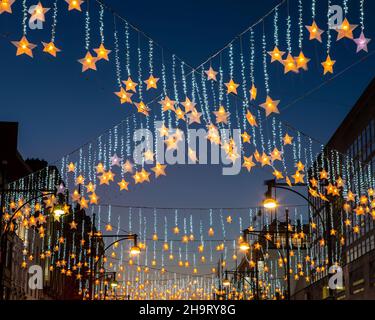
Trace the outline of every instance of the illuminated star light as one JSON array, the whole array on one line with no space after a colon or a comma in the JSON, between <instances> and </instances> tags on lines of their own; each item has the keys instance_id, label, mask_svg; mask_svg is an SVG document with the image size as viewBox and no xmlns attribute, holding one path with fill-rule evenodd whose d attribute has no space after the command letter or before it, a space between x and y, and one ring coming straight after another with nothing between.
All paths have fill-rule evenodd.
<instances>
[{"instance_id":1,"label":"illuminated star light","mask_svg":"<svg viewBox=\"0 0 375 320\"><path fill-rule=\"evenodd\" d=\"M148 90L152 88L157 89L157 83L159 80L159 78L156 78L152 75L150 75L150 77L148 79L144 81L147 85L146 91L147 90Z\"/></svg>"},{"instance_id":2,"label":"illuminated star light","mask_svg":"<svg viewBox=\"0 0 375 320\"><path fill-rule=\"evenodd\" d=\"M306 26L310 34L310 40L314 40L314 39L320 42L322 42L321 35L325 32L319 28L314 20L311 26Z\"/></svg>"},{"instance_id":3,"label":"illuminated star light","mask_svg":"<svg viewBox=\"0 0 375 320\"><path fill-rule=\"evenodd\" d=\"M94 49L97 55L97 61L104 59L104 60L109 61L109 60L108 56L111 52L112 51L105 48L103 42L99 47L99 48Z\"/></svg>"},{"instance_id":4,"label":"illuminated star light","mask_svg":"<svg viewBox=\"0 0 375 320\"><path fill-rule=\"evenodd\" d=\"M298 70L295 59L294 59L290 53L289 53L286 60L283 60L282 62L284 66L284 74L286 74L290 72L291 71L295 73L298 73Z\"/></svg>"},{"instance_id":5,"label":"illuminated star light","mask_svg":"<svg viewBox=\"0 0 375 320\"><path fill-rule=\"evenodd\" d=\"M338 33L337 41L338 41L344 38L353 39L353 32L357 27L359 25L351 25L347 19L346 17L345 19L339 28L335 29Z\"/></svg>"},{"instance_id":6,"label":"illuminated star light","mask_svg":"<svg viewBox=\"0 0 375 320\"><path fill-rule=\"evenodd\" d=\"M225 83L225 85L227 88L227 94L234 93L232 94L237 94L237 89L239 86L239 84L236 84L233 80L232 78L228 83Z\"/></svg>"},{"instance_id":7,"label":"illuminated star light","mask_svg":"<svg viewBox=\"0 0 375 320\"><path fill-rule=\"evenodd\" d=\"M201 122L200 117L201 119L202 113L198 112L196 108L194 108L191 113L187 115L189 121L189 125L194 124L192 123L196 123L200 124Z\"/></svg>"},{"instance_id":8,"label":"illuminated star light","mask_svg":"<svg viewBox=\"0 0 375 320\"><path fill-rule=\"evenodd\" d=\"M53 42L49 42L49 43L42 42L42 43L44 47L43 52L49 53L51 55L55 57L58 54L56 53L62 51L58 48L57 48Z\"/></svg>"},{"instance_id":9,"label":"illuminated star light","mask_svg":"<svg viewBox=\"0 0 375 320\"><path fill-rule=\"evenodd\" d=\"M126 103L132 103L131 96L132 98L133 93L128 92L124 90L125 89L121 87L120 91L115 93L120 99L121 104Z\"/></svg>"},{"instance_id":10,"label":"illuminated star light","mask_svg":"<svg viewBox=\"0 0 375 320\"><path fill-rule=\"evenodd\" d=\"M257 89L254 83L253 83L251 88L250 91L250 98L251 102L252 100L256 100L257 94Z\"/></svg>"},{"instance_id":11,"label":"illuminated star light","mask_svg":"<svg viewBox=\"0 0 375 320\"><path fill-rule=\"evenodd\" d=\"M267 53L271 56L271 63L272 63L276 61L282 62L283 58L282 60L284 54L286 53L281 51L280 51L276 45L274 49L272 49L274 50Z\"/></svg>"},{"instance_id":12,"label":"illuminated star light","mask_svg":"<svg viewBox=\"0 0 375 320\"><path fill-rule=\"evenodd\" d=\"M230 114L230 113L225 110L224 106L220 106L218 110L213 112L216 117L216 120L217 124L222 123L228 124L228 118Z\"/></svg>"},{"instance_id":13,"label":"illuminated star light","mask_svg":"<svg viewBox=\"0 0 375 320\"><path fill-rule=\"evenodd\" d=\"M176 102L177 101L171 100L167 95L163 100L159 101L159 103L162 107L162 111L164 112L169 110L174 111L175 111L175 107L174 106Z\"/></svg>"},{"instance_id":14,"label":"illuminated star light","mask_svg":"<svg viewBox=\"0 0 375 320\"><path fill-rule=\"evenodd\" d=\"M51 9L49 8L44 8L40 2L39 2L35 7L33 12L31 13L30 22L33 22L37 20L42 21L40 22L45 22L45 13L46 13Z\"/></svg>"},{"instance_id":15,"label":"illuminated star light","mask_svg":"<svg viewBox=\"0 0 375 320\"><path fill-rule=\"evenodd\" d=\"M141 101L142 102L136 103L135 104L135 105L137 108L138 113L144 114L145 116L149 116L149 112L150 110L145 103Z\"/></svg>"},{"instance_id":16,"label":"illuminated star light","mask_svg":"<svg viewBox=\"0 0 375 320\"><path fill-rule=\"evenodd\" d=\"M207 76L207 80L212 80L217 81L216 75L217 77L218 72L217 72L210 66L209 70L206 70L205 72Z\"/></svg>"},{"instance_id":17,"label":"illuminated star light","mask_svg":"<svg viewBox=\"0 0 375 320\"><path fill-rule=\"evenodd\" d=\"M1 0L0 5L0 14L4 13L4 12L12 14L12 6L15 1L16 0Z\"/></svg>"},{"instance_id":18,"label":"illuminated star light","mask_svg":"<svg viewBox=\"0 0 375 320\"><path fill-rule=\"evenodd\" d=\"M192 112L196 105L197 104L193 102L187 97L186 96L185 102L180 103L183 105L185 109L185 113Z\"/></svg>"},{"instance_id":19,"label":"illuminated star light","mask_svg":"<svg viewBox=\"0 0 375 320\"><path fill-rule=\"evenodd\" d=\"M261 107L265 109L267 118L270 114L275 113L279 114L278 106L280 102L280 100L272 100L272 98L268 96L267 97L266 102L260 105Z\"/></svg>"},{"instance_id":20,"label":"illuminated star light","mask_svg":"<svg viewBox=\"0 0 375 320\"><path fill-rule=\"evenodd\" d=\"M27 40L26 36L23 36L20 41L12 41L12 44L17 47L16 57L17 56L24 54L25 54L33 58L33 54L32 51L36 46L36 45L31 43Z\"/></svg>"},{"instance_id":21,"label":"illuminated star light","mask_svg":"<svg viewBox=\"0 0 375 320\"><path fill-rule=\"evenodd\" d=\"M69 4L68 11L75 10L82 11L81 6L81 5L83 2L83 0L64 0Z\"/></svg>"},{"instance_id":22,"label":"illuminated star light","mask_svg":"<svg viewBox=\"0 0 375 320\"><path fill-rule=\"evenodd\" d=\"M298 69L302 69L306 71L308 70L308 64L311 59L307 58L301 50L299 56L295 57L295 59L297 66Z\"/></svg>"},{"instance_id":23,"label":"illuminated star light","mask_svg":"<svg viewBox=\"0 0 375 320\"><path fill-rule=\"evenodd\" d=\"M120 168L121 164L122 158L118 157L116 153L114 155L110 157L111 165L112 166L119 166Z\"/></svg>"},{"instance_id":24,"label":"illuminated star light","mask_svg":"<svg viewBox=\"0 0 375 320\"><path fill-rule=\"evenodd\" d=\"M92 56L90 52L87 52L84 58L78 60L78 62L82 64L82 72L84 72L90 69L95 71L97 70L96 66L97 58Z\"/></svg>"},{"instance_id":25,"label":"illuminated star light","mask_svg":"<svg viewBox=\"0 0 375 320\"><path fill-rule=\"evenodd\" d=\"M358 53L363 50L363 51L368 52L368 45L371 40L371 39L365 37L364 33L362 30L360 37L356 39L352 40L356 43L357 47L357 51L356 52Z\"/></svg>"},{"instance_id":26,"label":"illuminated star light","mask_svg":"<svg viewBox=\"0 0 375 320\"><path fill-rule=\"evenodd\" d=\"M128 191L129 190L128 188L129 182L125 181L127 180L122 179L118 184L120 188L120 191L124 190Z\"/></svg>"},{"instance_id":27,"label":"illuminated star light","mask_svg":"<svg viewBox=\"0 0 375 320\"><path fill-rule=\"evenodd\" d=\"M258 126L257 123L256 119L251 113L248 109L247 111L246 116L246 118L250 125L254 127L254 126L256 127Z\"/></svg>"},{"instance_id":28,"label":"illuminated star light","mask_svg":"<svg viewBox=\"0 0 375 320\"><path fill-rule=\"evenodd\" d=\"M158 163L154 166L156 167L151 168L152 172L153 170L155 174L156 179L157 178L162 175L165 176L166 176L165 170L166 166L167 165L163 165L159 163Z\"/></svg>"},{"instance_id":29,"label":"illuminated star light","mask_svg":"<svg viewBox=\"0 0 375 320\"><path fill-rule=\"evenodd\" d=\"M134 82L131 78L130 75L127 80L123 81L124 85L125 83L126 89L124 90L129 91L131 91L136 92L136 88L138 84L139 83Z\"/></svg>"},{"instance_id":30,"label":"illuminated star light","mask_svg":"<svg viewBox=\"0 0 375 320\"><path fill-rule=\"evenodd\" d=\"M325 61L321 63L324 69L324 75L326 75L328 73L333 73L333 67L336 62L335 60L331 60L330 54L329 56L328 54L326 61Z\"/></svg>"}]
</instances>

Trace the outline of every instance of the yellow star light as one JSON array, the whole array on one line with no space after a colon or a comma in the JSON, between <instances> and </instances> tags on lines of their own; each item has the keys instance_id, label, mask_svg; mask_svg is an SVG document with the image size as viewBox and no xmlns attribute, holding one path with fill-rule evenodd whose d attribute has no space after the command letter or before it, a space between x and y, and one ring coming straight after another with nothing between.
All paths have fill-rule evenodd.
<instances>
[{"instance_id":1,"label":"yellow star light","mask_svg":"<svg viewBox=\"0 0 375 320\"><path fill-rule=\"evenodd\" d=\"M286 74L290 72L291 71L297 73L298 73L298 70L295 59L294 59L290 53L289 53L287 57L287 59L282 61L284 66L284 73Z\"/></svg>"},{"instance_id":2,"label":"yellow star light","mask_svg":"<svg viewBox=\"0 0 375 320\"><path fill-rule=\"evenodd\" d=\"M295 57L295 59L297 66L298 69L302 69L306 71L308 70L308 64L311 59L307 58L302 51L301 51L298 57Z\"/></svg>"},{"instance_id":3,"label":"yellow star light","mask_svg":"<svg viewBox=\"0 0 375 320\"><path fill-rule=\"evenodd\" d=\"M251 141L251 136L246 132L242 133L241 135L243 143L250 143Z\"/></svg>"},{"instance_id":4,"label":"yellow star light","mask_svg":"<svg viewBox=\"0 0 375 320\"><path fill-rule=\"evenodd\" d=\"M126 89L124 90L128 91L131 91L136 92L136 85L137 87L138 83L132 81L131 77L129 76L127 80L123 81L124 85L125 83Z\"/></svg>"},{"instance_id":5,"label":"yellow star light","mask_svg":"<svg viewBox=\"0 0 375 320\"><path fill-rule=\"evenodd\" d=\"M193 111L195 109L196 103L192 102L188 97L186 97L185 102L180 103L184 106L186 114L187 113Z\"/></svg>"},{"instance_id":6,"label":"yellow star light","mask_svg":"<svg viewBox=\"0 0 375 320\"><path fill-rule=\"evenodd\" d=\"M205 72L207 76L207 80L212 80L217 81L216 75L217 77L218 72L217 72L210 66L209 70L206 70Z\"/></svg>"},{"instance_id":7,"label":"yellow star light","mask_svg":"<svg viewBox=\"0 0 375 320\"><path fill-rule=\"evenodd\" d=\"M227 216L226 221L226 222L230 224L231 222L232 224L232 217L231 216Z\"/></svg>"},{"instance_id":8,"label":"yellow star light","mask_svg":"<svg viewBox=\"0 0 375 320\"><path fill-rule=\"evenodd\" d=\"M131 96L132 98L133 93L127 92L121 87L120 91L115 93L120 99L121 104L126 103L132 103Z\"/></svg>"},{"instance_id":9,"label":"yellow star light","mask_svg":"<svg viewBox=\"0 0 375 320\"><path fill-rule=\"evenodd\" d=\"M176 118L179 120L185 120L185 112L179 107L175 110Z\"/></svg>"},{"instance_id":10,"label":"yellow star light","mask_svg":"<svg viewBox=\"0 0 375 320\"><path fill-rule=\"evenodd\" d=\"M49 53L51 55L55 57L58 54L56 53L62 51L58 48L57 48L53 42L49 42L49 43L42 42L42 43L44 47L43 52Z\"/></svg>"},{"instance_id":11,"label":"yellow star light","mask_svg":"<svg viewBox=\"0 0 375 320\"><path fill-rule=\"evenodd\" d=\"M16 57L17 56L24 54L29 55L27 56L33 57L33 55L32 51L36 46L35 44L29 43L29 42L26 37L27 36L23 36L20 41L12 41L12 44L17 47Z\"/></svg>"},{"instance_id":12,"label":"yellow star light","mask_svg":"<svg viewBox=\"0 0 375 320\"><path fill-rule=\"evenodd\" d=\"M270 157L267 154L263 152L263 153L260 160L262 167L266 166L267 165L271 165L270 161Z\"/></svg>"},{"instance_id":13,"label":"yellow star light","mask_svg":"<svg viewBox=\"0 0 375 320\"><path fill-rule=\"evenodd\" d=\"M296 165L298 171L304 171L305 166L304 165L300 160Z\"/></svg>"},{"instance_id":14,"label":"yellow star light","mask_svg":"<svg viewBox=\"0 0 375 320\"><path fill-rule=\"evenodd\" d=\"M310 34L310 40L314 40L315 39L320 42L322 42L321 35L325 32L319 28L314 20L311 26L306 26Z\"/></svg>"},{"instance_id":15,"label":"yellow star light","mask_svg":"<svg viewBox=\"0 0 375 320\"><path fill-rule=\"evenodd\" d=\"M45 22L45 13L46 13L51 9L47 8L44 8L40 2L39 2L35 7L32 13L31 12L30 22L33 22L37 20L42 21L40 22Z\"/></svg>"},{"instance_id":16,"label":"yellow star light","mask_svg":"<svg viewBox=\"0 0 375 320\"><path fill-rule=\"evenodd\" d=\"M159 132L160 137L168 137L169 133L169 129L164 125L164 122L163 125L161 127L157 129Z\"/></svg>"},{"instance_id":17,"label":"yellow star light","mask_svg":"<svg viewBox=\"0 0 375 320\"><path fill-rule=\"evenodd\" d=\"M277 179L279 180L284 178L281 172L275 169L273 172L273 174L276 178Z\"/></svg>"},{"instance_id":18,"label":"yellow star light","mask_svg":"<svg viewBox=\"0 0 375 320\"><path fill-rule=\"evenodd\" d=\"M145 103L141 101L142 102L136 103L135 104L135 105L137 108L138 113L145 114L143 115L149 116L149 112L150 110Z\"/></svg>"},{"instance_id":19,"label":"yellow star light","mask_svg":"<svg viewBox=\"0 0 375 320\"><path fill-rule=\"evenodd\" d=\"M343 38L353 39L353 32L357 27L357 25L351 25L347 19L346 17L340 27L335 30L338 32L337 42L338 41Z\"/></svg>"},{"instance_id":20,"label":"yellow star light","mask_svg":"<svg viewBox=\"0 0 375 320\"><path fill-rule=\"evenodd\" d=\"M152 88L157 89L157 83L159 80L159 78L156 78L152 75L150 75L148 79L143 82L145 82L147 86L146 90L148 90Z\"/></svg>"},{"instance_id":21,"label":"yellow star light","mask_svg":"<svg viewBox=\"0 0 375 320\"><path fill-rule=\"evenodd\" d=\"M325 61L321 63L324 69L324 75L326 75L328 73L333 73L333 67L336 62L335 60L331 60L330 54L329 56L328 54L326 61Z\"/></svg>"},{"instance_id":22,"label":"yellow star light","mask_svg":"<svg viewBox=\"0 0 375 320\"><path fill-rule=\"evenodd\" d=\"M244 156L244 160L242 166L243 167L245 167L248 171L249 173L251 170L255 165L255 163L253 161L253 156L247 157Z\"/></svg>"},{"instance_id":23,"label":"yellow star light","mask_svg":"<svg viewBox=\"0 0 375 320\"><path fill-rule=\"evenodd\" d=\"M275 100L274 102L271 97L267 96L266 102L260 105L260 107L264 108L266 112L266 114L267 118L270 114L275 113L279 114L280 113L277 107L280 102L280 100Z\"/></svg>"},{"instance_id":24,"label":"yellow star light","mask_svg":"<svg viewBox=\"0 0 375 320\"><path fill-rule=\"evenodd\" d=\"M196 108L194 108L191 113L187 115L189 121L189 125L195 123L196 123L200 124L201 122L200 118L202 115L202 113L198 112Z\"/></svg>"},{"instance_id":25,"label":"yellow star light","mask_svg":"<svg viewBox=\"0 0 375 320\"><path fill-rule=\"evenodd\" d=\"M247 120L251 126L255 126L256 127L258 126L257 123L256 119L249 110L247 110L246 117Z\"/></svg>"},{"instance_id":26,"label":"yellow star light","mask_svg":"<svg viewBox=\"0 0 375 320\"><path fill-rule=\"evenodd\" d=\"M227 94L234 93L232 94L237 94L237 89L239 86L239 84L236 84L233 80L232 78L229 82L230 83L225 83L225 85L227 88Z\"/></svg>"},{"instance_id":27,"label":"yellow star light","mask_svg":"<svg viewBox=\"0 0 375 320\"><path fill-rule=\"evenodd\" d=\"M286 134L283 139L284 146L285 145L292 145L292 143L293 137L292 137L287 134Z\"/></svg>"},{"instance_id":28,"label":"yellow star light","mask_svg":"<svg viewBox=\"0 0 375 320\"><path fill-rule=\"evenodd\" d=\"M85 180L83 176L81 175L79 175L76 179L75 184L76 182L76 186L77 185L81 184L82 185L84 184L84 180Z\"/></svg>"},{"instance_id":29,"label":"yellow star light","mask_svg":"<svg viewBox=\"0 0 375 320\"><path fill-rule=\"evenodd\" d=\"M109 60L108 56L111 52L112 51L105 48L103 43L101 43L99 47L99 48L94 49L94 50L97 55L97 61L104 59L104 60L109 61Z\"/></svg>"},{"instance_id":30,"label":"yellow star light","mask_svg":"<svg viewBox=\"0 0 375 320\"><path fill-rule=\"evenodd\" d=\"M82 11L81 6L81 4L84 2L81 0L64 0L69 4L68 11L75 10Z\"/></svg>"},{"instance_id":31,"label":"yellow star light","mask_svg":"<svg viewBox=\"0 0 375 320\"><path fill-rule=\"evenodd\" d=\"M90 203L91 204L98 204L99 198L96 194L95 192L89 195Z\"/></svg>"},{"instance_id":32,"label":"yellow star light","mask_svg":"<svg viewBox=\"0 0 375 320\"><path fill-rule=\"evenodd\" d=\"M74 172L75 170L75 164L71 162L70 162L67 167L68 168L68 172Z\"/></svg>"},{"instance_id":33,"label":"yellow star light","mask_svg":"<svg viewBox=\"0 0 375 320\"><path fill-rule=\"evenodd\" d=\"M253 101L251 100L256 100L257 94L257 89L255 85L254 84L253 82L251 89L250 90L250 100Z\"/></svg>"},{"instance_id":34,"label":"yellow star light","mask_svg":"<svg viewBox=\"0 0 375 320\"><path fill-rule=\"evenodd\" d=\"M284 56L285 52L280 51L276 45L274 49L272 49L274 50L267 53L271 56L271 63L275 62L276 61L282 62L283 54Z\"/></svg>"},{"instance_id":35,"label":"yellow star light","mask_svg":"<svg viewBox=\"0 0 375 320\"><path fill-rule=\"evenodd\" d=\"M0 5L0 14L4 13L5 12L12 14L10 13L12 13L12 9L11 7L15 0L1 0Z\"/></svg>"},{"instance_id":36,"label":"yellow star light","mask_svg":"<svg viewBox=\"0 0 375 320\"><path fill-rule=\"evenodd\" d=\"M120 191L124 190L128 191L128 188L129 182L125 181L127 180L122 179L119 183L118 181L119 188L120 186Z\"/></svg>"},{"instance_id":37,"label":"yellow star light","mask_svg":"<svg viewBox=\"0 0 375 320\"><path fill-rule=\"evenodd\" d=\"M107 175L104 171L103 173L100 177L99 175L99 184L102 185L109 185L109 180Z\"/></svg>"},{"instance_id":38,"label":"yellow star light","mask_svg":"<svg viewBox=\"0 0 375 320\"><path fill-rule=\"evenodd\" d=\"M159 163L158 163L154 166L156 167L151 168L152 171L154 171L156 178L157 178L162 175L164 176L166 175L165 171L166 165L163 165Z\"/></svg>"},{"instance_id":39,"label":"yellow star light","mask_svg":"<svg viewBox=\"0 0 375 320\"><path fill-rule=\"evenodd\" d=\"M281 152L275 147L273 151L272 151L270 155L271 155L271 158L273 162L277 160L282 161L281 154Z\"/></svg>"},{"instance_id":40,"label":"yellow star light","mask_svg":"<svg viewBox=\"0 0 375 320\"><path fill-rule=\"evenodd\" d=\"M147 172L143 167L140 173L142 180L143 181L145 181L150 182L149 175L150 177L150 173L148 172Z\"/></svg>"},{"instance_id":41,"label":"yellow star light","mask_svg":"<svg viewBox=\"0 0 375 320\"><path fill-rule=\"evenodd\" d=\"M88 208L88 200L83 197L82 197L79 202L79 203L82 209L83 208Z\"/></svg>"},{"instance_id":42,"label":"yellow star light","mask_svg":"<svg viewBox=\"0 0 375 320\"><path fill-rule=\"evenodd\" d=\"M82 72L84 72L90 69L93 70L97 70L96 67L97 58L92 56L90 52L87 52L84 58L78 60L78 62L82 64Z\"/></svg>"},{"instance_id":43,"label":"yellow star light","mask_svg":"<svg viewBox=\"0 0 375 320\"><path fill-rule=\"evenodd\" d=\"M318 186L318 182L315 178L311 178L313 179L310 179L310 184L311 182L312 187L316 188Z\"/></svg>"},{"instance_id":44,"label":"yellow star light","mask_svg":"<svg viewBox=\"0 0 375 320\"><path fill-rule=\"evenodd\" d=\"M328 179L328 174L326 170L324 169L318 174L320 174L320 178L321 180L326 179Z\"/></svg>"},{"instance_id":45,"label":"yellow star light","mask_svg":"<svg viewBox=\"0 0 375 320\"><path fill-rule=\"evenodd\" d=\"M304 181L304 174L302 174L298 171L295 171L297 172L293 175L292 176L294 180L294 181L295 184L302 183L303 185Z\"/></svg>"},{"instance_id":46,"label":"yellow star light","mask_svg":"<svg viewBox=\"0 0 375 320\"><path fill-rule=\"evenodd\" d=\"M216 120L217 124L222 123L228 124L228 116L231 114L227 112L226 111L224 107L225 106L220 106L218 110L213 112L215 114L216 118Z\"/></svg>"},{"instance_id":47,"label":"yellow star light","mask_svg":"<svg viewBox=\"0 0 375 320\"><path fill-rule=\"evenodd\" d=\"M162 111L165 112L169 110L174 111L175 111L175 107L174 106L176 102L177 101L171 100L167 95L163 100L159 101L159 103L162 107Z\"/></svg>"},{"instance_id":48,"label":"yellow star light","mask_svg":"<svg viewBox=\"0 0 375 320\"><path fill-rule=\"evenodd\" d=\"M70 223L68 224L70 224L70 228L71 230L76 229L77 229L77 224L74 220Z\"/></svg>"},{"instance_id":49,"label":"yellow star light","mask_svg":"<svg viewBox=\"0 0 375 320\"><path fill-rule=\"evenodd\" d=\"M133 171L133 167L132 163L128 160L126 160L122 167L124 171L124 173L132 173Z\"/></svg>"},{"instance_id":50,"label":"yellow star light","mask_svg":"<svg viewBox=\"0 0 375 320\"><path fill-rule=\"evenodd\" d=\"M92 193L95 192L96 186L97 185L95 185L91 182L90 182L85 186L88 193Z\"/></svg>"}]
</instances>

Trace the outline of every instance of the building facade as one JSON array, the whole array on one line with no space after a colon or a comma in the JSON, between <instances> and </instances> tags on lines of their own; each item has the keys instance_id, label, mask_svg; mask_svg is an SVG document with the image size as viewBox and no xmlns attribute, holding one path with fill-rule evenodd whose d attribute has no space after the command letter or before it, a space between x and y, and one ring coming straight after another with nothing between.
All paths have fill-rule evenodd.
<instances>
[{"instance_id":1,"label":"building facade","mask_svg":"<svg viewBox=\"0 0 375 320\"><path fill-rule=\"evenodd\" d=\"M316 208L320 211L324 221L323 223L327 237L328 241L326 248L319 248L318 239L315 239L315 244L313 248L313 258L317 263L318 271L312 277L312 284L301 290L295 295L295 299L338 299L342 300L375 299L375 216L371 214L372 207L364 215L348 214L342 209L345 202L343 197L335 198L334 203L328 204L317 197L310 197ZM324 150L310 171L310 176L322 169L331 170L329 163L333 164L335 156L341 158L346 165L347 170L336 168L344 179L350 182L350 188L358 195L364 194L360 184L372 185L374 188L375 166L375 79L374 79L331 138ZM335 263L342 267L343 275L343 287L333 290L328 289L328 267ZM332 239L329 233L329 229L335 229L341 234L339 239ZM360 225L360 232L353 232L352 228L344 228L347 220L349 226ZM367 176L369 181L363 181L363 171L366 171ZM349 190L343 190L343 196L346 192Z\"/></svg>"}]
</instances>

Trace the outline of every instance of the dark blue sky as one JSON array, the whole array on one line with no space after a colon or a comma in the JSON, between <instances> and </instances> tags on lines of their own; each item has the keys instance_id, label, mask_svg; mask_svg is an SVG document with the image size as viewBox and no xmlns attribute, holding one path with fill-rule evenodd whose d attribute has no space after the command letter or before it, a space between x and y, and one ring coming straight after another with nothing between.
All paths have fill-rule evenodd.
<instances>
[{"instance_id":1,"label":"dark blue sky","mask_svg":"<svg viewBox=\"0 0 375 320\"><path fill-rule=\"evenodd\" d=\"M58 59L48 58L38 50L33 61L27 57L15 57L15 47L9 42L21 38L21 24L20 3L14 16L0 16L0 55L0 87L1 97L0 120L20 122L19 149L24 157L38 157L53 162L90 140L125 117L125 113L113 94L114 88L113 65L103 65L101 73L80 74L80 66L76 61L84 55L83 20L79 14L70 14L69 21L57 25L57 42L64 50ZM272 8L278 1L211 0L173 1L169 0L133 2L117 0L106 0L108 4L154 39L193 66L197 65ZM187 206L186 195L191 193L190 206L239 207L257 204L264 191L262 186L264 174L259 170L250 175L244 174L232 177L221 177L221 167L203 167L174 168L169 171L169 176L158 182L158 188L151 184L138 189L126 201L133 205L170 206ZM298 129L325 143L346 115L374 75L375 59L371 57L347 71L311 95L283 111L280 117ZM274 93L283 100L285 96L291 101L317 86L326 79L295 77L294 83L275 80ZM353 46L346 43L335 55L340 64L338 72L366 55L353 56ZM374 23L369 12L375 12L374 1L366 1L366 16L367 36L374 38ZM60 5L61 21L67 13L64 5ZM43 1L44 6L51 7L52 1ZM375 44L371 43L370 52ZM43 31L34 31L43 35Z\"/></svg>"}]
</instances>

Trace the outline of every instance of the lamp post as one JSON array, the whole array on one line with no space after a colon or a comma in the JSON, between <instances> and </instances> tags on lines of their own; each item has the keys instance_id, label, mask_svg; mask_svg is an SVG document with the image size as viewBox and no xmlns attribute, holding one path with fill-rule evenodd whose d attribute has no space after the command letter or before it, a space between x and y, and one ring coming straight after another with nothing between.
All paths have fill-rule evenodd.
<instances>
[{"instance_id":1,"label":"lamp post","mask_svg":"<svg viewBox=\"0 0 375 320\"><path fill-rule=\"evenodd\" d=\"M1 263L0 266L0 300L3 300L4 296L4 261L7 254L6 250L7 250L6 240L8 235L11 230L10 227L14 218L18 212L33 201L46 196L52 195L56 195L56 190L40 189L10 189L6 188L5 172L2 168L1 179L1 197L0 220L0 259ZM34 196L26 201L12 213L12 215L9 220L5 223L4 227L2 226L5 207L5 194L6 194L11 192L22 193L39 193L35 196ZM54 209L54 214L63 215L64 211L60 212L61 207Z\"/></svg>"},{"instance_id":2,"label":"lamp post","mask_svg":"<svg viewBox=\"0 0 375 320\"><path fill-rule=\"evenodd\" d=\"M313 209L316 216L320 221L323 229L323 234L322 239L327 238L327 246L328 266L332 266L332 250L331 235L329 229L331 225L331 219L329 214L325 215L328 217L325 222L320 212L327 206L322 206L318 209L311 200L301 193L287 186L289 185L282 183L277 183L275 179L265 181L265 185L267 186L267 191L265 194L265 198L263 202L263 206L267 209L276 209L278 205L276 198L272 194L272 189L280 189L292 192L305 200ZM289 211L286 209L286 220L289 221L288 218ZM296 186L306 187L306 184L299 184ZM288 236L289 234L289 222L288 222L287 231ZM290 275L289 270L287 274L289 278L288 281L290 281ZM330 296L333 296L331 289L330 290ZM290 299L290 291L288 291L288 295ZM286 248L289 249L289 243ZM287 259L289 262L289 253ZM287 287L290 288L290 286Z\"/></svg>"},{"instance_id":3,"label":"lamp post","mask_svg":"<svg viewBox=\"0 0 375 320\"><path fill-rule=\"evenodd\" d=\"M130 254L133 256L138 256L141 252L140 248L137 243L138 236L137 234L111 235L99 235L95 233L95 212L93 215L92 233L91 234L92 239L94 239L97 244L97 239L102 238L116 238L116 240L111 243L103 249L98 256L98 260L94 262L93 251L91 249L90 258L90 266L89 289L89 296L91 300L93 296L93 285L94 283L93 274L95 274L96 270L97 263L99 262L101 257L104 256L105 252L114 245L122 241L129 240L133 240L133 245L130 250ZM93 250L93 246L94 241L91 241L92 247Z\"/></svg>"}]
</instances>

